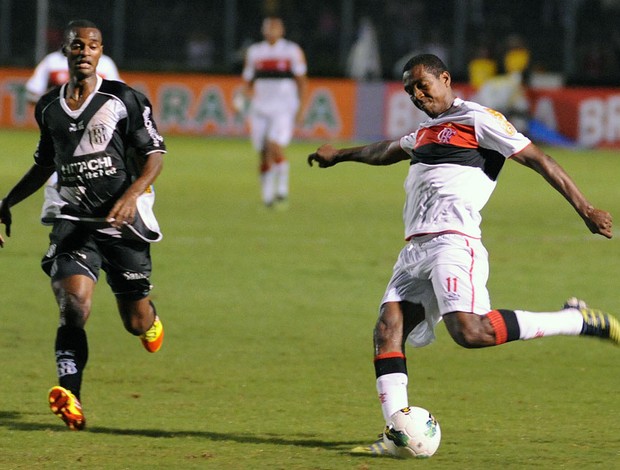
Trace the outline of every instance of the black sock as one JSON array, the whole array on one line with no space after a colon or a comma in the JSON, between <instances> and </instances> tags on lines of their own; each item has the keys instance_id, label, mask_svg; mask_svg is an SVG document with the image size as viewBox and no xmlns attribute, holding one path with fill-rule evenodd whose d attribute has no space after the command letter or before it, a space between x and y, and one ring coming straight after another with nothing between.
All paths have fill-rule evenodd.
<instances>
[{"instance_id":1,"label":"black sock","mask_svg":"<svg viewBox=\"0 0 620 470\"><path fill-rule=\"evenodd\" d=\"M406 359L405 355L401 353L387 353L385 354L377 355L374 359L374 363L376 378L379 378L380 376L394 373L400 373L407 374Z\"/></svg>"},{"instance_id":2,"label":"black sock","mask_svg":"<svg viewBox=\"0 0 620 470\"><path fill-rule=\"evenodd\" d=\"M88 347L86 333L84 329L70 326L60 326L57 331L55 346L57 373L59 381L59 385L69 390L80 400L82 377L88 358Z\"/></svg>"}]
</instances>

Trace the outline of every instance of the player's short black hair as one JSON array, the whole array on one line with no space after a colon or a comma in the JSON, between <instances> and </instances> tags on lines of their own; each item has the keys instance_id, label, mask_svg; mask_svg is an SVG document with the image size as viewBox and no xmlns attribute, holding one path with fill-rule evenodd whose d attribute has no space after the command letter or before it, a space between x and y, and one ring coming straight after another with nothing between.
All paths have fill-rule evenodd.
<instances>
[{"instance_id":1,"label":"player's short black hair","mask_svg":"<svg viewBox=\"0 0 620 470\"><path fill-rule=\"evenodd\" d=\"M409 59L403 68L403 74L409 71L416 66L421 65L430 73L437 77L442 73L448 71L446 65L440 58L435 55L431 54L419 54Z\"/></svg>"},{"instance_id":2,"label":"player's short black hair","mask_svg":"<svg viewBox=\"0 0 620 470\"><path fill-rule=\"evenodd\" d=\"M64 30L63 38L66 39L70 32L75 29L80 28L90 28L100 30L98 26L93 22L89 20L85 19L76 19L78 20L73 20L68 23Z\"/></svg>"},{"instance_id":3,"label":"player's short black hair","mask_svg":"<svg viewBox=\"0 0 620 470\"><path fill-rule=\"evenodd\" d=\"M62 50L65 54L66 50L70 41L71 32L76 29L83 28L89 28L96 29L100 31L99 27L93 22L89 20L85 19L77 19L69 22L65 28L63 34L63 41Z\"/></svg>"}]
</instances>

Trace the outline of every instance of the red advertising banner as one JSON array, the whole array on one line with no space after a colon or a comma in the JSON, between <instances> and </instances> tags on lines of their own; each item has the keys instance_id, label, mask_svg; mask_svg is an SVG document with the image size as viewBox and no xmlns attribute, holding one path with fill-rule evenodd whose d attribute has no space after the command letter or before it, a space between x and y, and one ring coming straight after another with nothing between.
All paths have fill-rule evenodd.
<instances>
[{"instance_id":1,"label":"red advertising banner","mask_svg":"<svg viewBox=\"0 0 620 470\"><path fill-rule=\"evenodd\" d=\"M531 112L533 117L551 129L555 130L574 141L577 145L585 147L620 147L620 89L606 88L564 88L551 90L530 90Z\"/></svg>"}]
</instances>

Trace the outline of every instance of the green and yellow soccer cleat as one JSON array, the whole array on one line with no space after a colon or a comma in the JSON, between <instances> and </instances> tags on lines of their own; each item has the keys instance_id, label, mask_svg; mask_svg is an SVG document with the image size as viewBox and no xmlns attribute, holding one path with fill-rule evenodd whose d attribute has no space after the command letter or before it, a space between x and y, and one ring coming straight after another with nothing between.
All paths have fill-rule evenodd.
<instances>
[{"instance_id":1,"label":"green and yellow soccer cleat","mask_svg":"<svg viewBox=\"0 0 620 470\"><path fill-rule=\"evenodd\" d=\"M82 430L85 426L85 418L82 409L81 404L72 392L60 386L55 386L50 389L48 396L50 408L52 412L62 419L69 428L73 430Z\"/></svg>"},{"instance_id":2,"label":"green and yellow soccer cleat","mask_svg":"<svg viewBox=\"0 0 620 470\"><path fill-rule=\"evenodd\" d=\"M158 351L161 347L163 342L164 334L163 324L157 315L153 324L144 334L140 335L140 339L145 349L149 352L154 353Z\"/></svg>"},{"instance_id":3,"label":"green and yellow soccer cleat","mask_svg":"<svg viewBox=\"0 0 620 470\"><path fill-rule=\"evenodd\" d=\"M382 456L391 456L383 440L383 435L381 434L377 440L371 444L366 446L359 446L352 449L350 453L354 455Z\"/></svg>"},{"instance_id":4,"label":"green and yellow soccer cleat","mask_svg":"<svg viewBox=\"0 0 620 470\"><path fill-rule=\"evenodd\" d=\"M608 339L620 346L620 322L614 316L595 309L589 308L584 301L577 299L573 297L567 300L563 308L571 308L579 310L583 318L583 326L580 335L593 336L604 339Z\"/></svg>"}]
</instances>

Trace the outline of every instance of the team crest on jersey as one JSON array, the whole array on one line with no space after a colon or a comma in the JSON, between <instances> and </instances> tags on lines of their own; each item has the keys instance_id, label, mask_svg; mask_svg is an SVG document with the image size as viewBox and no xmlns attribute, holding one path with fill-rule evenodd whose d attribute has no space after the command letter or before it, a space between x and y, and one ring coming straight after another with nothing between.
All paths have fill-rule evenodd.
<instances>
[{"instance_id":1,"label":"team crest on jersey","mask_svg":"<svg viewBox=\"0 0 620 470\"><path fill-rule=\"evenodd\" d=\"M440 143L445 144L449 144L451 139L457 134L457 130L452 127L444 127L437 135L437 137Z\"/></svg>"},{"instance_id":2,"label":"team crest on jersey","mask_svg":"<svg viewBox=\"0 0 620 470\"><path fill-rule=\"evenodd\" d=\"M502 127L504 128L508 135L512 136L517 132L513 125L509 122L503 114L493 109L489 108L484 108L490 114L497 120L498 120Z\"/></svg>"},{"instance_id":3,"label":"team crest on jersey","mask_svg":"<svg viewBox=\"0 0 620 470\"><path fill-rule=\"evenodd\" d=\"M97 124L91 127L90 127L88 131L91 144L94 145L104 145L107 141L107 131L105 125L101 124Z\"/></svg>"},{"instance_id":4,"label":"team crest on jersey","mask_svg":"<svg viewBox=\"0 0 620 470\"><path fill-rule=\"evenodd\" d=\"M69 126L69 132L76 132L80 131L84 129L84 123L81 121L77 122L79 123L70 123Z\"/></svg>"}]
</instances>

